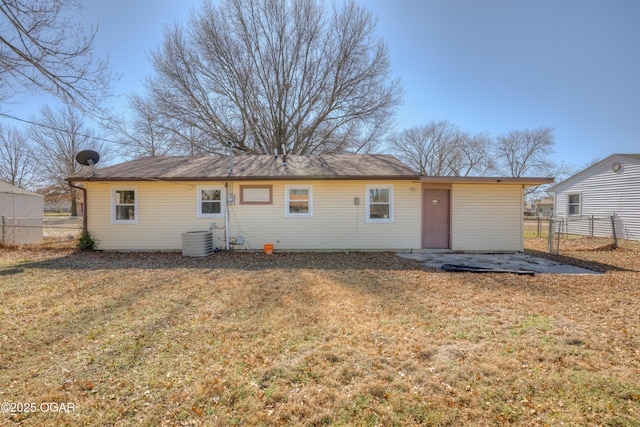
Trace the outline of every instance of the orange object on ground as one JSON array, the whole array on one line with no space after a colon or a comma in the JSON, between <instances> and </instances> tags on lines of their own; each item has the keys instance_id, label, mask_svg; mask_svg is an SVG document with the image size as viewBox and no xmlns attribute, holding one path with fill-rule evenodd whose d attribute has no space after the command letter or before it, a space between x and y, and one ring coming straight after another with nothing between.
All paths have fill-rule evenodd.
<instances>
[{"instance_id":1,"label":"orange object on ground","mask_svg":"<svg viewBox=\"0 0 640 427\"><path fill-rule=\"evenodd\" d=\"M273 244L265 244L264 247L264 254L271 255L273 254L273 250L274 248Z\"/></svg>"}]
</instances>

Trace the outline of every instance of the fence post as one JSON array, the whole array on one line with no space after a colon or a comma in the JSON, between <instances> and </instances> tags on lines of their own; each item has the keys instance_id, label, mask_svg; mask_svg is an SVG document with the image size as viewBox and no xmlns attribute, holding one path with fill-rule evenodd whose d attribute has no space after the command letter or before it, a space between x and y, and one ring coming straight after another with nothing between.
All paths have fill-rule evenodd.
<instances>
[{"instance_id":1,"label":"fence post","mask_svg":"<svg viewBox=\"0 0 640 427\"><path fill-rule=\"evenodd\" d=\"M537 217L537 237L541 237L541 218L539 214Z\"/></svg>"},{"instance_id":2,"label":"fence post","mask_svg":"<svg viewBox=\"0 0 640 427\"><path fill-rule=\"evenodd\" d=\"M550 218L549 220L548 233L548 243L547 252L552 254L553 250L553 224L555 220L554 218Z\"/></svg>"},{"instance_id":3,"label":"fence post","mask_svg":"<svg viewBox=\"0 0 640 427\"><path fill-rule=\"evenodd\" d=\"M594 236L594 215L591 215L590 218L590 237L593 238Z\"/></svg>"},{"instance_id":4,"label":"fence post","mask_svg":"<svg viewBox=\"0 0 640 427\"><path fill-rule=\"evenodd\" d=\"M1 243L4 244L5 244L6 226L6 219L4 215L2 217L2 239Z\"/></svg>"},{"instance_id":5,"label":"fence post","mask_svg":"<svg viewBox=\"0 0 640 427\"><path fill-rule=\"evenodd\" d=\"M618 247L618 244L616 231L615 220L615 214L611 216L612 233L613 241L613 247L616 248Z\"/></svg>"}]
</instances>

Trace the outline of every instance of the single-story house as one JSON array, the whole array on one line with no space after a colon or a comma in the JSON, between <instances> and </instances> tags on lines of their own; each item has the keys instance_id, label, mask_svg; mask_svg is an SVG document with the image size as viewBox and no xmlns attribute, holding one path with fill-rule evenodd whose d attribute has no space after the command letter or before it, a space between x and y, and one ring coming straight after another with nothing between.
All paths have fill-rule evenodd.
<instances>
[{"instance_id":1,"label":"single-story house","mask_svg":"<svg viewBox=\"0 0 640 427\"><path fill-rule=\"evenodd\" d=\"M181 250L181 233L212 230L214 247L259 250L271 243L276 250L409 250L435 249L457 251L514 252L523 251L523 188L527 186L553 182L551 178L426 177L420 175L391 155L337 154L281 157L265 155L184 157L147 157L99 169L93 172L68 178L71 183L81 183L86 189L87 228L99 243L99 250Z\"/></svg>"},{"instance_id":2,"label":"single-story house","mask_svg":"<svg viewBox=\"0 0 640 427\"><path fill-rule=\"evenodd\" d=\"M585 218L584 224L589 224L588 217L607 218L614 217L617 237L636 240L640 240L640 154L613 154L548 189L548 194L553 194L555 200L554 217L559 218L564 218L579 224L579 218Z\"/></svg>"},{"instance_id":3,"label":"single-story house","mask_svg":"<svg viewBox=\"0 0 640 427\"><path fill-rule=\"evenodd\" d=\"M552 197L541 197L534 200L530 203L532 216L547 217L551 217L553 214L554 201Z\"/></svg>"},{"instance_id":4,"label":"single-story house","mask_svg":"<svg viewBox=\"0 0 640 427\"><path fill-rule=\"evenodd\" d=\"M1 220L0 243L21 245L22 244L38 244L42 242L43 236L43 212L44 200L43 196L16 186L4 181L0 180L0 214Z\"/></svg>"}]
</instances>

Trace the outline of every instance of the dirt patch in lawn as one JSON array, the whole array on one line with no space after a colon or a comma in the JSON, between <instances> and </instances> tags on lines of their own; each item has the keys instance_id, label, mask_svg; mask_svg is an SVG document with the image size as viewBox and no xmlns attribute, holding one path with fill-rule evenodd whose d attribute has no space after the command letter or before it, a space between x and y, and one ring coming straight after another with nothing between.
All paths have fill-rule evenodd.
<instances>
[{"instance_id":1,"label":"dirt patch in lawn","mask_svg":"<svg viewBox=\"0 0 640 427\"><path fill-rule=\"evenodd\" d=\"M640 274L615 257L603 263L623 268L597 276L543 275L537 277L436 273L415 262L387 254L255 254L219 253L205 259L184 258L178 254L77 253L70 250L0 249L0 402L33 403L36 411L24 411L24 405L2 414L0 424L77 425L455 425L637 425L640 414Z\"/></svg>"}]
</instances>

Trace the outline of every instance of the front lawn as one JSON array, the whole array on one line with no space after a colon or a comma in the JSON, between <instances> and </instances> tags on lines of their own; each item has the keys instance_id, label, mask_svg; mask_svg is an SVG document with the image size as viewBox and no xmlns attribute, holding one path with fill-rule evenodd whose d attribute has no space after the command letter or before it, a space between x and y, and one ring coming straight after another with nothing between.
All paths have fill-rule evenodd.
<instances>
[{"instance_id":1,"label":"front lawn","mask_svg":"<svg viewBox=\"0 0 640 427\"><path fill-rule=\"evenodd\" d=\"M205 259L184 258L179 254L78 253L68 249L0 249L0 401L15 403L2 409L0 424L56 426L99 425L385 425L638 425L640 421L640 273L635 265L640 251L624 248L597 263L616 267L599 276L561 275L516 276L505 274L474 275L434 271L389 253L361 254L261 254L219 253Z\"/></svg>"}]
</instances>

